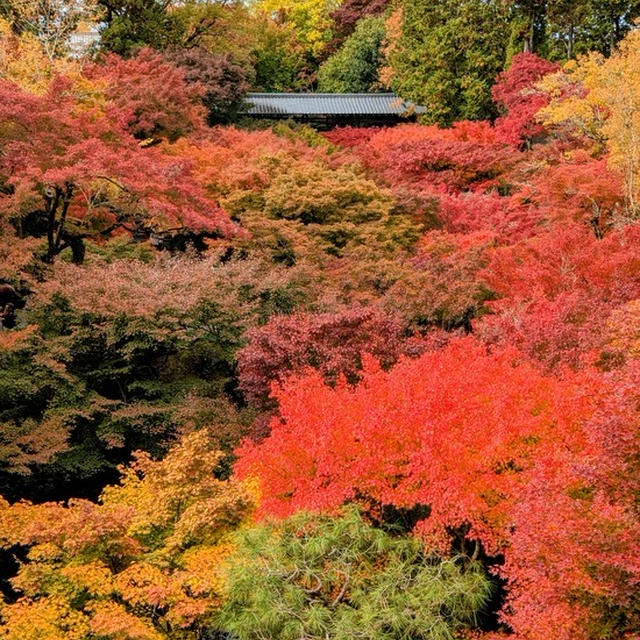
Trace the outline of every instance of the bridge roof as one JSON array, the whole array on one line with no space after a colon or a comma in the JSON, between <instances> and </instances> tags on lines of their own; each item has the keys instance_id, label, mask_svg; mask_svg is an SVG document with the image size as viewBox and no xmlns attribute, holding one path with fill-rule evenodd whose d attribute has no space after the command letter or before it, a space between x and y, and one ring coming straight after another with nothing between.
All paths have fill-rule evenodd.
<instances>
[{"instance_id":1,"label":"bridge roof","mask_svg":"<svg viewBox=\"0 0 640 640\"><path fill-rule=\"evenodd\" d=\"M414 114L421 114L426 111L424 107L416 106L392 93L363 93L341 94L313 93L248 93L246 100L247 107L246 115L275 116L400 116Z\"/></svg>"}]
</instances>

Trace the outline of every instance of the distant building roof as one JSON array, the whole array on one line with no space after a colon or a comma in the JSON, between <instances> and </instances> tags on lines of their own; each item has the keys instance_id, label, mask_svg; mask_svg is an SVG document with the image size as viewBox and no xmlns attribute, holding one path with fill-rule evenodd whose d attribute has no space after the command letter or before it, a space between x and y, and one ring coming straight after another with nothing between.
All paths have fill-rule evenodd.
<instances>
[{"instance_id":1,"label":"distant building roof","mask_svg":"<svg viewBox=\"0 0 640 640\"><path fill-rule=\"evenodd\" d=\"M401 116L412 114L423 114L426 108L413 105L392 93L381 94L371 93L343 94L311 93L249 93L246 99L247 107L246 114L256 116L273 116L277 117L288 116Z\"/></svg>"}]
</instances>

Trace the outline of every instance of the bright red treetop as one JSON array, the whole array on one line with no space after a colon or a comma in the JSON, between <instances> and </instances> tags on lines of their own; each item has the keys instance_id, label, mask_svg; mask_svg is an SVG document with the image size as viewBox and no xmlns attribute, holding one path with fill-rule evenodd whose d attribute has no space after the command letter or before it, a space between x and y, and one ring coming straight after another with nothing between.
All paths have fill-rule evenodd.
<instances>
[{"instance_id":1,"label":"bright red treetop","mask_svg":"<svg viewBox=\"0 0 640 640\"><path fill-rule=\"evenodd\" d=\"M241 449L237 469L241 476L256 475L262 486L262 514L286 516L300 509L333 509L353 499L408 508L418 505L431 506L431 516L417 525L421 535L446 547L447 528L470 524L469 537L480 539L491 553L503 550L510 531L512 509L535 457L559 441L569 443L579 435L579 422L591 413L597 395L589 378L560 380L544 377L509 349L490 354L474 339L454 339L445 350L426 354L416 360L404 360L386 374L371 359L366 362L362 381L355 389L343 383L334 389L327 387L317 372L285 384L278 394L281 418L272 420L272 435L259 445L248 443Z\"/></svg>"},{"instance_id":2,"label":"bright red treetop","mask_svg":"<svg viewBox=\"0 0 640 640\"><path fill-rule=\"evenodd\" d=\"M487 341L513 345L551 369L560 363L578 365L588 351L602 346L607 320L614 308L640 297L640 256L637 250L640 233L640 225L634 224L608 234L600 241L588 228L568 223L521 243L494 249L483 275L484 282L500 297L489 304L495 313L485 317L476 324L475 329Z\"/></svg>"},{"instance_id":3,"label":"bright red treetop","mask_svg":"<svg viewBox=\"0 0 640 640\"><path fill-rule=\"evenodd\" d=\"M430 507L430 515L413 529L430 546L437 545L447 553L455 530L481 541L489 555L503 554L506 563L498 569L508 583L508 600L502 616L521 640L585 640L596 637L594 629L607 630L607 609L613 602L633 615L635 594L640 583L640 523L637 516L638 476L638 389L640 370L635 360L626 369L605 375L590 369L557 377L544 376L511 348L490 353L472 338L452 339L448 347L413 360L403 360L387 374L369 359L361 383L355 388L342 384L331 390L316 372L288 381L278 393L281 417L272 421L272 434L260 444L246 443L239 452L237 471L241 476L255 476L260 483L263 515L285 517L299 510L332 511L346 502L355 502L378 513L381 505L409 508L421 505Z\"/></svg>"},{"instance_id":4,"label":"bright red treetop","mask_svg":"<svg viewBox=\"0 0 640 640\"><path fill-rule=\"evenodd\" d=\"M536 87L537 83L546 75L559 70L559 65L545 60L534 54L526 52L515 55L510 67L499 75L495 84L492 89L492 96L495 102L506 111L506 115L499 119L495 125L502 140L518 145L530 141L544 132L544 128L536 120L536 113L549 104L549 96Z\"/></svg>"},{"instance_id":5,"label":"bright red treetop","mask_svg":"<svg viewBox=\"0 0 640 640\"><path fill-rule=\"evenodd\" d=\"M130 132L138 139L161 137L174 140L204 127L205 111L202 101L204 88L196 84L187 84L183 71L149 48L142 48L134 58L124 59L114 54L107 55L100 64L90 65L85 74L103 88L104 94L111 108Z\"/></svg>"},{"instance_id":6,"label":"bright red treetop","mask_svg":"<svg viewBox=\"0 0 640 640\"><path fill-rule=\"evenodd\" d=\"M418 189L450 192L472 190L483 191L520 158L515 149L498 138L495 129L487 122L460 122L449 129L440 129L434 126L406 125L358 135L347 128L326 136L333 142L345 145L377 179L387 182L391 187L408 186Z\"/></svg>"},{"instance_id":7,"label":"bright red treetop","mask_svg":"<svg viewBox=\"0 0 640 640\"><path fill-rule=\"evenodd\" d=\"M601 405L584 424L582 446L577 447L562 441L538 461L522 491L520 503L513 513L513 532L502 573L509 579L509 594L505 614L507 623L528 640L590 640L594 638L636 638L640 579L640 520L638 516L638 497L640 493L640 467L637 453L640 448L640 363L637 359L624 369L602 377L602 384L608 390L601 394Z\"/></svg>"}]
</instances>

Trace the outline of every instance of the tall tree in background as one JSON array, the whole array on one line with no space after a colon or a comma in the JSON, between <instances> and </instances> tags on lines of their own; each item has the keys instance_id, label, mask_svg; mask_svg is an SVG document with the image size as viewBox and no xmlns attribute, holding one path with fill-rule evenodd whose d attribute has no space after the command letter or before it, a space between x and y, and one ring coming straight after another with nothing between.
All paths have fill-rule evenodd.
<instances>
[{"instance_id":1,"label":"tall tree in background","mask_svg":"<svg viewBox=\"0 0 640 640\"><path fill-rule=\"evenodd\" d=\"M133 49L147 45L160 50L175 45L180 38L181 31L179 22L176 16L167 11L171 0L99 0L105 11L106 28L101 32L101 41L104 48L120 55L129 54Z\"/></svg>"},{"instance_id":2,"label":"tall tree in background","mask_svg":"<svg viewBox=\"0 0 640 640\"><path fill-rule=\"evenodd\" d=\"M106 26L102 33L102 43L104 48L122 55L128 55L132 50L146 45L161 50L171 47L183 47L204 46L211 39L223 39L229 52L229 47L236 53L234 34L245 34L244 24L248 22L247 8L238 0L213 0L202 2L195 0L178 1L174 0L98 0L103 9Z\"/></svg>"},{"instance_id":3,"label":"tall tree in background","mask_svg":"<svg viewBox=\"0 0 640 640\"><path fill-rule=\"evenodd\" d=\"M531 53L540 52L546 41L547 19L547 0L510 0L506 4L511 11L511 23L509 49L509 54L515 54L519 52L527 52Z\"/></svg>"},{"instance_id":4,"label":"tall tree in background","mask_svg":"<svg viewBox=\"0 0 640 640\"><path fill-rule=\"evenodd\" d=\"M306 74L307 61L303 45L299 41L294 33L285 25L277 23L264 13L254 16L253 22L254 28L250 54L252 59L255 76L254 88L263 91L283 91L297 89L304 85L304 78Z\"/></svg>"},{"instance_id":5,"label":"tall tree in background","mask_svg":"<svg viewBox=\"0 0 640 640\"><path fill-rule=\"evenodd\" d=\"M592 9L590 2L582 0L551 0L548 7L548 21L549 29L547 50L550 57L565 59L571 59L575 56L577 48L582 40L581 36L584 32L584 23Z\"/></svg>"},{"instance_id":6,"label":"tall tree in background","mask_svg":"<svg viewBox=\"0 0 640 640\"><path fill-rule=\"evenodd\" d=\"M406 0L403 11L402 33L390 52L390 65L395 74L391 85L399 94L427 108L426 120L448 125L457 119L475 119L493 115L494 109L491 99L490 88L494 78L503 69L506 57L508 18L506 10L500 2L476 0L443 0L434 3L430 0Z\"/></svg>"},{"instance_id":7,"label":"tall tree in background","mask_svg":"<svg viewBox=\"0 0 640 640\"><path fill-rule=\"evenodd\" d=\"M321 55L331 37L332 21L330 15L332 11L338 8L341 0L254 0L253 3L258 11L263 11L274 17L280 22L289 26L294 31L310 56L317 58Z\"/></svg>"},{"instance_id":8,"label":"tall tree in background","mask_svg":"<svg viewBox=\"0 0 640 640\"><path fill-rule=\"evenodd\" d=\"M570 59L581 53L596 50L608 55L612 52L618 42L626 35L633 24L633 20L640 15L640 1L632 0L510 0L506 4L511 13L511 22L509 51L510 56L522 52L530 52L556 59Z\"/></svg>"},{"instance_id":9,"label":"tall tree in background","mask_svg":"<svg viewBox=\"0 0 640 640\"><path fill-rule=\"evenodd\" d=\"M247 42L251 39L251 17L247 8L242 0L186 0L177 2L174 0L169 8L170 13L177 19L181 27L182 39L178 45L185 48L202 47L215 53L231 53L240 59L248 57L246 49Z\"/></svg>"},{"instance_id":10,"label":"tall tree in background","mask_svg":"<svg viewBox=\"0 0 640 640\"><path fill-rule=\"evenodd\" d=\"M551 91L552 101L542 114L548 124L564 125L570 132L590 138L601 144L606 144L609 154L609 164L625 176L627 212L631 217L638 217L640 210L640 46L640 31L634 30L622 41L618 50L608 60L596 53L567 64L563 71L547 77L544 85Z\"/></svg>"},{"instance_id":11,"label":"tall tree in background","mask_svg":"<svg viewBox=\"0 0 640 640\"><path fill-rule=\"evenodd\" d=\"M382 16L390 4L390 0L344 0L338 9L337 9L330 15L333 20L334 42L334 48L336 48L355 31L357 25L360 20L369 16Z\"/></svg>"},{"instance_id":12,"label":"tall tree in background","mask_svg":"<svg viewBox=\"0 0 640 640\"><path fill-rule=\"evenodd\" d=\"M382 57L381 47L385 36L384 18L371 16L361 19L358 23L353 33L344 43L341 49L325 61L318 72L318 90L333 93L347 93L366 92L379 89L379 69Z\"/></svg>"},{"instance_id":13,"label":"tall tree in background","mask_svg":"<svg viewBox=\"0 0 640 640\"><path fill-rule=\"evenodd\" d=\"M586 34L581 52L585 53L591 50L596 50L608 55L613 51L619 41L624 38L632 27L634 20L640 16L640 0L590 0L588 10L585 16L585 28Z\"/></svg>"}]
</instances>

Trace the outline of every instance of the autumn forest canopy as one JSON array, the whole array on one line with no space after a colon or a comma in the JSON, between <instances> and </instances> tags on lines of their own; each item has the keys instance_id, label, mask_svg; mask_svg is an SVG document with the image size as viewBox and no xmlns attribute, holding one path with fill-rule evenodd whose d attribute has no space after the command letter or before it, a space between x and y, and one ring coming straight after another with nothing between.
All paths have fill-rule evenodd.
<instances>
[{"instance_id":1,"label":"autumn forest canopy","mask_svg":"<svg viewBox=\"0 0 640 640\"><path fill-rule=\"evenodd\" d=\"M640 2L616 0L183 0L0 0L0 640L638 640L640 636L640 25ZM252 121L242 111L250 92L394 93L425 110L416 122L390 127L348 126L319 131L299 121Z\"/></svg>"}]
</instances>

